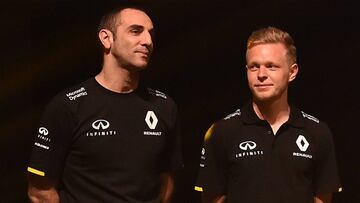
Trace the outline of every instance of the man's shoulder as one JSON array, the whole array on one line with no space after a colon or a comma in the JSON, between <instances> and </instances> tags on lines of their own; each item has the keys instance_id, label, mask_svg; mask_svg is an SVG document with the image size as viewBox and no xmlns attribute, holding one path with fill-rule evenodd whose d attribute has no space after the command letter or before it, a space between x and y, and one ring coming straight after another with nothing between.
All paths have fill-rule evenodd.
<instances>
[{"instance_id":1,"label":"man's shoulder","mask_svg":"<svg viewBox=\"0 0 360 203\"><path fill-rule=\"evenodd\" d=\"M64 89L56 94L52 99L50 103L61 103L65 105L69 105L78 103L81 99L87 96L91 85L91 79L84 81L75 85L72 85Z\"/></svg>"},{"instance_id":2,"label":"man's shoulder","mask_svg":"<svg viewBox=\"0 0 360 203\"><path fill-rule=\"evenodd\" d=\"M147 86L146 91L150 96L158 97L166 100L169 99L168 95L163 92L156 89L155 89L148 87Z\"/></svg>"},{"instance_id":3,"label":"man's shoulder","mask_svg":"<svg viewBox=\"0 0 360 203\"><path fill-rule=\"evenodd\" d=\"M241 114L241 109L236 109L236 110L229 114L224 117L216 122L215 125L216 126L223 128L230 128L235 127L241 125L242 122L240 122L241 120L242 112Z\"/></svg>"},{"instance_id":4,"label":"man's shoulder","mask_svg":"<svg viewBox=\"0 0 360 203\"><path fill-rule=\"evenodd\" d=\"M93 86L93 78L89 78L89 79L73 85L71 85L62 90L62 91L58 94L63 96L66 98L70 101L75 101L79 98L83 96L86 96L90 88L93 88L90 86Z\"/></svg>"},{"instance_id":5,"label":"man's shoulder","mask_svg":"<svg viewBox=\"0 0 360 203\"><path fill-rule=\"evenodd\" d=\"M241 111L240 109L236 109L236 110L229 114L219 120L218 120L211 125L206 132L204 137L204 141L207 142L210 140L225 139L232 135L234 131L235 131L241 126L242 122L240 122L241 115Z\"/></svg>"},{"instance_id":6,"label":"man's shoulder","mask_svg":"<svg viewBox=\"0 0 360 203\"><path fill-rule=\"evenodd\" d=\"M300 110L301 115L300 118L299 118L303 125L305 129L313 133L321 133L319 134L327 133L329 130L327 123L323 121L309 113L302 110Z\"/></svg>"},{"instance_id":7,"label":"man's shoulder","mask_svg":"<svg viewBox=\"0 0 360 203\"><path fill-rule=\"evenodd\" d=\"M151 101L154 101L169 105L175 105L175 101L167 94L162 91L153 88L147 87L145 89L145 93L147 94Z\"/></svg>"},{"instance_id":8,"label":"man's shoulder","mask_svg":"<svg viewBox=\"0 0 360 203\"><path fill-rule=\"evenodd\" d=\"M239 108L237 109L231 113L226 116L222 119L221 120L225 122L230 122L236 120L238 120L241 116L241 111Z\"/></svg>"}]
</instances>

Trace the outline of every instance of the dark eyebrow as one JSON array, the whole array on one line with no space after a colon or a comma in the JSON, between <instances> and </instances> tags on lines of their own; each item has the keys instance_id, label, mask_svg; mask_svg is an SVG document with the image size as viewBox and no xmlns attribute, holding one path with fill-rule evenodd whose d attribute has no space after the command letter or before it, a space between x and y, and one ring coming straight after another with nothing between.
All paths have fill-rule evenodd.
<instances>
[{"instance_id":1,"label":"dark eyebrow","mask_svg":"<svg viewBox=\"0 0 360 203\"><path fill-rule=\"evenodd\" d=\"M135 24L131 25L130 24L129 29L144 29L144 26Z\"/></svg>"},{"instance_id":2,"label":"dark eyebrow","mask_svg":"<svg viewBox=\"0 0 360 203\"><path fill-rule=\"evenodd\" d=\"M135 29L144 30L144 26L136 24L132 24L134 25L130 25L129 28L130 29ZM155 32L154 28L153 28L149 30L150 35L153 37L154 37Z\"/></svg>"}]
</instances>

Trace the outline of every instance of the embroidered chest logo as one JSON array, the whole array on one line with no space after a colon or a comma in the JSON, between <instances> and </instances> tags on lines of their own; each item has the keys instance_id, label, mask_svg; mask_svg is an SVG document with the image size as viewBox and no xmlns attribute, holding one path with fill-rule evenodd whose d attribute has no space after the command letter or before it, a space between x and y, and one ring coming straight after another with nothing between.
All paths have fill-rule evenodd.
<instances>
[{"instance_id":1,"label":"embroidered chest logo","mask_svg":"<svg viewBox=\"0 0 360 203\"><path fill-rule=\"evenodd\" d=\"M103 119L98 119L100 120L97 120L92 123L92 127L97 130L104 130L108 128L109 128L110 124L109 122Z\"/></svg>"},{"instance_id":2,"label":"embroidered chest logo","mask_svg":"<svg viewBox=\"0 0 360 203\"><path fill-rule=\"evenodd\" d=\"M158 122L158 120L154 112L152 111L148 111L145 118L145 121L149 128L153 130L154 129L155 129Z\"/></svg>"},{"instance_id":3,"label":"embroidered chest logo","mask_svg":"<svg viewBox=\"0 0 360 203\"><path fill-rule=\"evenodd\" d=\"M154 111L147 111L145 118L145 121L149 129L152 130L156 129L158 123L158 119ZM161 136L162 134L162 132L160 131L146 131L146 129L143 133L144 135L151 136Z\"/></svg>"},{"instance_id":4,"label":"embroidered chest logo","mask_svg":"<svg viewBox=\"0 0 360 203\"><path fill-rule=\"evenodd\" d=\"M87 132L86 135L87 137L91 137L108 136L112 136L116 135L116 131L114 130L107 130L110 126L110 122L104 119L98 119L93 122L92 122L91 126L94 130Z\"/></svg>"},{"instance_id":5,"label":"embroidered chest logo","mask_svg":"<svg viewBox=\"0 0 360 203\"><path fill-rule=\"evenodd\" d=\"M240 153L235 154L235 157L238 158L248 157L252 156L256 156L263 155L263 150L255 150L257 146L257 144L253 141L243 141L245 142L241 142L238 147L242 150Z\"/></svg>"},{"instance_id":6,"label":"embroidered chest logo","mask_svg":"<svg viewBox=\"0 0 360 203\"><path fill-rule=\"evenodd\" d=\"M239 148L243 150L252 150L256 148L256 143L252 141L246 141L244 142L243 142L239 144Z\"/></svg>"},{"instance_id":7,"label":"embroidered chest logo","mask_svg":"<svg viewBox=\"0 0 360 203\"><path fill-rule=\"evenodd\" d=\"M303 135L299 135L296 141L296 143L299 148L302 152L305 152L309 146L309 143L308 142Z\"/></svg>"},{"instance_id":8,"label":"embroidered chest logo","mask_svg":"<svg viewBox=\"0 0 360 203\"><path fill-rule=\"evenodd\" d=\"M302 135L299 135L296 141L296 144L300 151L302 152L306 152L308 148L310 145L306 138ZM293 156L302 157L312 159L312 155L305 153L293 152Z\"/></svg>"}]
</instances>

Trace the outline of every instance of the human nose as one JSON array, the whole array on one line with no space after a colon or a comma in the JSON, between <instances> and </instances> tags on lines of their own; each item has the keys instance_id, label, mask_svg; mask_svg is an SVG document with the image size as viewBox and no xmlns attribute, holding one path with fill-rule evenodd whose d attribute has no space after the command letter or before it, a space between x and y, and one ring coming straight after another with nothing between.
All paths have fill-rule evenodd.
<instances>
[{"instance_id":1,"label":"human nose","mask_svg":"<svg viewBox=\"0 0 360 203\"><path fill-rule=\"evenodd\" d=\"M141 43L143 46L152 47L153 43L152 41L152 37L150 33L148 32L144 32L142 37L142 41Z\"/></svg>"},{"instance_id":2,"label":"human nose","mask_svg":"<svg viewBox=\"0 0 360 203\"><path fill-rule=\"evenodd\" d=\"M267 68L263 66L260 66L257 73L257 76L260 81L264 81L267 77Z\"/></svg>"}]
</instances>

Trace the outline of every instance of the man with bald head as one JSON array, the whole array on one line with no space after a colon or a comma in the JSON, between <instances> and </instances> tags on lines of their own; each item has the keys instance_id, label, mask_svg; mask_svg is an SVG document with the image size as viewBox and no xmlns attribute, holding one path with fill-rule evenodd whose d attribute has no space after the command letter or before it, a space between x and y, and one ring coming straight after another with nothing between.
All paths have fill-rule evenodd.
<instances>
[{"instance_id":1,"label":"man with bald head","mask_svg":"<svg viewBox=\"0 0 360 203\"><path fill-rule=\"evenodd\" d=\"M182 162L180 148L180 138L177 111L174 101L167 95L157 90L144 87L139 80L139 72L147 67L153 48L153 37L154 29L152 21L146 12L141 7L121 7L112 10L103 16L99 27L98 34L103 50L103 64L102 69L98 75L60 93L52 99L45 110L34 141L33 151L27 168L29 180L28 196L32 202L97 202L150 203L169 202L174 187L173 172L182 167Z\"/></svg>"}]
</instances>

